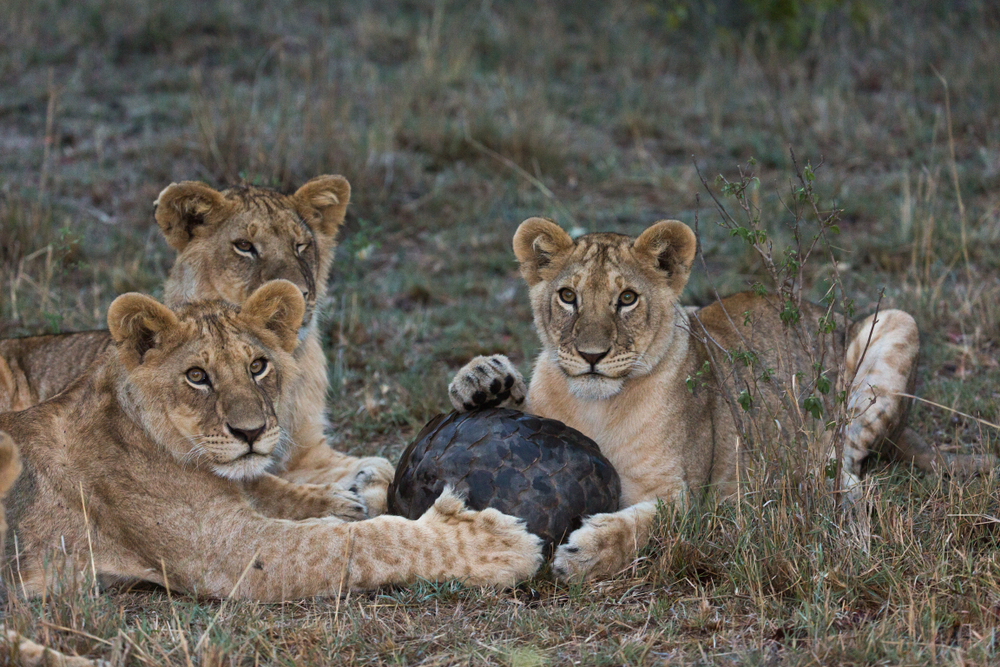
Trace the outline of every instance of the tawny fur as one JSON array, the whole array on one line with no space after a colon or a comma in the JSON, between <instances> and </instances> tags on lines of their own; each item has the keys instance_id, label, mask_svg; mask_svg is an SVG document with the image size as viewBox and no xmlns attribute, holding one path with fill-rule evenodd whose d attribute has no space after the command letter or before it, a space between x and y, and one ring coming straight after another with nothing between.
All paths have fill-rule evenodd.
<instances>
[{"instance_id":1,"label":"tawny fur","mask_svg":"<svg viewBox=\"0 0 1000 667\"><path fill-rule=\"evenodd\" d=\"M298 288L284 280L265 284L238 308L222 303L200 303L171 311L146 296L123 294L109 307L108 324L116 345L61 394L27 410L0 415L0 428L20 444L23 470L15 483L7 503L9 580L29 596L58 584L59 565L64 576L147 580L197 595L275 601L327 595L385 584L456 578L471 584L510 584L533 573L541 561L540 543L519 521L492 510L476 512L465 509L462 501L448 492L417 522L389 516L349 523L332 518L289 521L272 515L295 515L297 506L271 508L266 517L250 492L258 482L273 486L265 472L280 458L279 445L264 440L291 399L298 362L295 353L304 304ZM258 440L225 437L234 428L260 433ZM10 556L16 534L17 558Z\"/></svg>"},{"instance_id":2,"label":"tawny fur","mask_svg":"<svg viewBox=\"0 0 1000 667\"><path fill-rule=\"evenodd\" d=\"M12 664L17 664L25 667L103 667L103 662L95 662L85 658L65 655L41 645L0 624L0 632L4 636L7 646L0 648L0 657L9 658ZM4 499L22 470L19 454L15 444L8 434L0 431L0 502ZM5 542L7 528L4 518L0 515L0 546Z\"/></svg>"},{"instance_id":3,"label":"tawny fur","mask_svg":"<svg viewBox=\"0 0 1000 667\"><path fill-rule=\"evenodd\" d=\"M713 373L727 350L751 349L760 356L755 374L768 367L785 380L800 372L813 378L812 359L823 357L833 370L847 345L847 377L830 372L830 382L854 381L847 390L853 418L846 434L843 485L849 489L857 484L861 462L870 451L881 450L932 472L945 460L917 437L902 437L909 401L898 394L912 392L919 338L913 318L901 311L889 310L809 342L812 357L780 320L779 309L766 298L742 293L700 309L679 307L677 301L687 281L697 242L692 231L680 221L658 222L637 238L616 234L590 234L574 240L552 222L534 217L520 225L513 247L529 289L536 330L542 343L524 405L514 406L514 397L523 394L523 379L505 356L478 357L459 371L449 389L456 410L497 402L497 388L510 386L508 397L498 403L564 422L594 439L620 474L623 511L590 517L556 552L553 569L562 578L606 576L624 568L647 541L658 501L683 501L710 488L725 497L736 493L739 476L750 468L752 443L740 442L735 419L748 419L723 399ZM789 443L785 406L776 384L760 383L754 423L744 423L758 443ZM831 438L823 436L823 420L816 420L816 452L811 452L813 462L829 460ZM803 303L801 330L816 333L823 308ZM736 376L723 378L721 386L735 398L749 377L736 363ZM952 469L978 472L993 464L991 457L965 457ZM806 389L799 387L794 409L800 410ZM762 402L780 421L765 417ZM687 385L688 378L698 378L692 392Z\"/></svg>"},{"instance_id":4,"label":"tawny fur","mask_svg":"<svg viewBox=\"0 0 1000 667\"><path fill-rule=\"evenodd\" d=\"M295 355L299 371L287 380L292 401L281 427L291 436L286 460L279 474L288 481L323 485L336 484L360 494L371 517L385 511L386 489L394 471L390 463L381 457L353 457L335 450L326 443L326 398L329 387L325 354L321 348L315 306L323 301L338 234L350 197L350 184L341 176L318 176L288 196L263 188L244 186L219 192L199 182L173 183L161 192L155 206L156 220L166 240L179 253L164 288L166 304L175 305L198 300L222 299L238 304L267 280L288 279L304 293L306 306ZM24 409L59 393L87 368L111 343L106 331L0 340L0 411ZM240 251L236 242L250 243L252 251Z\"/></svg>"}]
</instances>

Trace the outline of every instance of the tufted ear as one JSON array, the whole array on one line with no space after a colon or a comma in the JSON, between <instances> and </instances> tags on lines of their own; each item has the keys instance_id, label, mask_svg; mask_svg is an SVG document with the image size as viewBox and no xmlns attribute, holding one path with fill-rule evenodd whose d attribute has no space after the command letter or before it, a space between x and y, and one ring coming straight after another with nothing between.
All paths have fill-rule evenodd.
<instances>
[{"instance_id":1,"label":"tufted ear","mask_svg":"<svg viewBox=\"0 0 1000 667\"><path fill-rule=\"evenodd\" d=\"M658 270L665 273L669 284L678 292L686 285L697 247L697 240L692 230L685 223L675 220L662 220L646 229L634 242L633 249L638 256L647 260Z\"/></svg>"},{"instance_id":2,"label":"tufted ear","mask_svg":"<svg viewBox=\"0 0 1000 667\"><path fill-rule=\"evenodd\" d=\"M334 237L344 220L351 193L350 183L343 177L338 175L321 175L310 180L299 188L293 196L301 214L307 221L314 217L313 212L319 213L319 223L313 230L328 237Z\"/></svg>"},{"instance_id":3,"label":"tufted ear","mask_svg":"<svg viewBox=\"0 0 1000 667\"><path fill-rule=\"evenodd\" d=\"M207 230L231 214L231 205L221 193L200 182L192 181L185 181L180 183L173 183L162 191L154 203L154 216L168 244L180 253L202 228Z\"/></svg>"},{"instance_id":4,"label":"tufted ear","mask_svg":"<svg viewBox=\"0 0 1000 667\"><path fill-rule=\"evenodd\" d=\"M107 317L108 325L112 338L118 346L120 356L129 370L143 363L144 355L159 344L162 334L179 325L178 319L170 309L148 296L137 293L126 293L116 298L109 307Z\"/></svg>"},{"instance_id":5,"label":"tufted ear","mask_svg":"<svg viewBox=\"0 0 1000 667\"><path fill-rule=\"evenodd\" d=\"M534 216L522 222L514 235L513 244L514 253L519 263L522 276L530 287L544 280L550 279L555 275L552 270L556 266L552 263L556 257L572 248L573 240L563 229L550 220Z\"/></svg>"},{"instance_id":6,"label":"tufted ear","mask_svg":"<svg viewBox=\"0 0 1000 667\"><path fill-rule=\"evenodd\" d=\"M241 308L241 318L253 326L258 326L276 335L282 348L291 354L298 346L298 333L305 311L305 304L301 291L292 282L285 280L273 280L263 284L249 296Z\"/></svg>"}]
</instances>

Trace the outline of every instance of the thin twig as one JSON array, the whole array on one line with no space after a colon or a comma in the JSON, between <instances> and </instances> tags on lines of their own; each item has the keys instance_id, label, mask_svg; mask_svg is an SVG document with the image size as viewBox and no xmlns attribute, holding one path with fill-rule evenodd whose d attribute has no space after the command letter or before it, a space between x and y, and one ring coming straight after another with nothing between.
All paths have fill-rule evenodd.
<instances>
[{"instance_id":1,"label":"thin twig","mask_svg":"<svg viewBox=\"0 0 1000 667\"><path fill-rule=\"evenodd\" d=\"M894 392L894 396L900 396L910 398L967 418L992 428L1000 430L1000 424L996 424L970 415L949 407L908 393L900 392Z\"/></svg>"}]
</instances>

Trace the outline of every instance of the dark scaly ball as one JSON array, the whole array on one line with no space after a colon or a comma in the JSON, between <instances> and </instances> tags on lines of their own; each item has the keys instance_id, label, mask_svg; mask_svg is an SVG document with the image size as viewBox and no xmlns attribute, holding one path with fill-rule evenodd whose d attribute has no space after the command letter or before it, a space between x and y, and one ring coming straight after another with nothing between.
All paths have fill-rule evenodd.
<instances>
[{"instance_id":1,"label":"dark scaly ball","mask_svg":"<svg viewBox=\"0 0 1000 667\"><path fill-rule=\"evenodd\" d=\"M388 512L412 519L418 518L429 508L447 484L466 497L468 506L477 510L490 507L525 520L530 531L544 539L547 555L581 524L583 517L598 513L613 512L619 508L620 480L615 470L592 440L559 421L529 415L515 410L494 408L470 412L438 415L427 424L403 453L388 491Z\"/></svg>"}]
</instances>

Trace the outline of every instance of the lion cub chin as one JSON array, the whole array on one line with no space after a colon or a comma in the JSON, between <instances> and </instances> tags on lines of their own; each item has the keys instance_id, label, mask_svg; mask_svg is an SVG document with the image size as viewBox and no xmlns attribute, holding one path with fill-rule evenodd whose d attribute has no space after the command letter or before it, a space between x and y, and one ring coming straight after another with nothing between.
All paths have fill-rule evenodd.
<instances>
[{"instance_id":1,"label":"lion cub chin","mask_svg":"<svg viewBox=\"0 0 1000 667\"><path fill-rule=\"evenodd\" d=\"M332 517L295 521L300 499L294 493L279 503L283 481L268 490L263 503L251 491L279 458L284 436L278 421L297 362L294 356L304 305L300 289L286 281L273 281L253 292L240 308L219 302L189 305L172 310L144 295L128 294L116 298L107 314L114 345L96 365L54 398L21 412L0 414L0 427L19 445L23 469L13 486L8 517L19 547L17 559L8 562L18 589L33 595L59 583L56 573L74 573L81 578L142 579L198 595L274 601L335 594L345 589L453 578L473 584L510 584L533 573L541 562L541 540L527 532L522 522L493 510L473 512L449 492L416 522L389 515L351 523Z\"/></svg>"},{"instance_id":2,"label":"lion cub chin","mask_svg":"<svg viewBox=\"0 0 1000 667\"><path fill-rule=\"evenodd\" d=\"M620 474L623 511L590 517L556 553L552 569L562 578L610 575L627 566L648 537L658 501L676 501L712 489L726 497L735 493L739 473L749 470L751 442L737 448L740 437L730 406L716 389L720 384L733 396L752 384L754 404L769 414L757 436L783 447L790 444L786 397L773 382L758 383L738 364L718 380L714 375L719 351L748 350L760 365L784 377L816 377L811 350L788 344L788 328L781 320L780 309L766 297L739 293L700 309L679 307L677 299L687 282L697 243L693 232L679 220L658 221L637 237L608 233L587 234L575 240L551 221L535 217L520 224L512 244L526 283L541 346L529 387L504 355L475 358L456 374L448 390L456 410L503 405L562 421L593 438ZM852 416L845 435L843 488L856 489L863 458L878 450L930 472L945 470L967 475L993 467L993 457L967 456L947 459L904 427L914 380L919 338L913 317L899 310L885 310L832 333L819 333L826 309L806 303L801 307L801 336L813 336L830 359L846 359L846 376L837 378L836 368L825 371L829 380L843 390ZM818 419L815 461L827 461L831 455L829 434ZM803 381L794 400L801 406L811 389ZM702 378L690 389L687 378Z\"/></svg>"}]
</instances>

